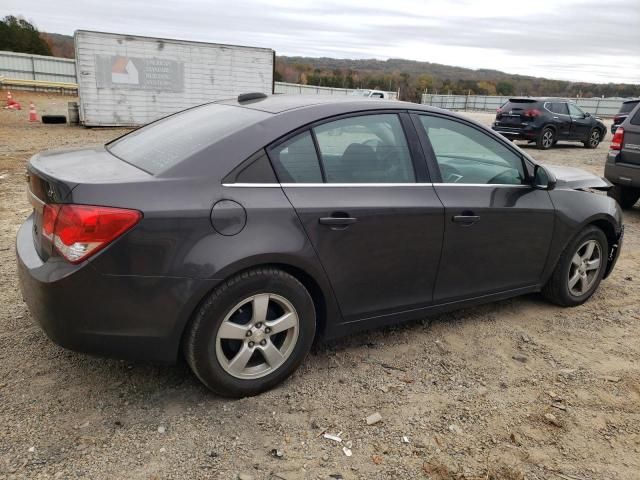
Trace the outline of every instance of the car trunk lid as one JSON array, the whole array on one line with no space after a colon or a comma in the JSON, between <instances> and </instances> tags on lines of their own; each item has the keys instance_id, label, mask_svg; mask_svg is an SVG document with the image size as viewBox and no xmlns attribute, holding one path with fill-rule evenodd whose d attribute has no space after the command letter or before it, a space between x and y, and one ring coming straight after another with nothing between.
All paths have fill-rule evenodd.
<instances>
[{"instance_id":1,"label":"car trunk lid","mask_svg":"<svg viewBox=\"0 0 640 480\"><path fill-rule=\"evenodd\" d=\"M42 259L46 261L52 254L52 245L43 235L43 220L45 205L73 203L73 190L80 184L115 183L144 180L152 177L147 173L113 156L102 147L71 150L59 150L40 153L31 158L27 167L28 198L34 210L33 237L35 248Z\"/></svg>"},{"instance_id":2,"label":"car trunk lid","mask_svg":"<svg viewBox=\"0 0 640 480\"><path fill-rule=\"evenodd\" d=\"M520 126L534 119L536 115L540 114L539 109L536 109L538 103L537 100L531 99L511 99L498 109L496 116L496 123L500 126Z\"/></svg>"}]
</instances>

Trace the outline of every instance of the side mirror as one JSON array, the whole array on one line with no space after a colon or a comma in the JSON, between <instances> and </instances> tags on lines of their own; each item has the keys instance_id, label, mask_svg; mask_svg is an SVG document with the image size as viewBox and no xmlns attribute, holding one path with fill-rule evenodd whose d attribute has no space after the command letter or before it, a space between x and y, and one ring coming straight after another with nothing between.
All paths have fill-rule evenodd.
<instances>
[{"instance_id":1,"label":"side mirror","mask_svg":"<svg viewBox=\"0 0 640 480\"><path fill-rule=\"evenodd\" d=\"M585 118L591 117L591 114L589 112L585 112L584 114Z\"/></svg>"},{"instance_id":2,"label":"side mirror","mask_svg":"<svg viewBox=\"0 0 640 480\"><path fill-rule=\"evenodd\" d=\"M536 164L534 168L533 181L533 187L537 189L544 190L553 190L556 185L556 178L554 174L540 165Z\"/></svg>"}]
</instances>

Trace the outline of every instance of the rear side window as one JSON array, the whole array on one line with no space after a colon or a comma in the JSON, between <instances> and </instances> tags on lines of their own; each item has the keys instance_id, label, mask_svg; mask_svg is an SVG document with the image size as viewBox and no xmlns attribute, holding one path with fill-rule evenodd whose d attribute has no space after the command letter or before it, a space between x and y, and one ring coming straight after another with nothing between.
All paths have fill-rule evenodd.
<instances>
[{"instance_id":1,"label":"rear side window","mask_svg":"<svg viewBox=\"0 0 640 480\"><path fill-rule=\"evenodd\" d=\"M112 154L137 167L152 174L158 174L174 166L183 160L229 135L247 126L267 118L269 114L257 110L217 104L208 104L169 116L132 132L108 144L107 148Z\"/></svg>"},{"instance_id":2,"label":"rear side window","mask_svg":"<svg viewBox=\"0 0 640 480\"><path fill-rule=\"evenodd\" d=\"M550 112L558 114L568 115L569 111L566 103L562 102L550 102L546 104L546 107Z\"/></svg>"},{"instance_id":3,"label":"rear side window","mask_svg":"<svg viewBox=\"0 0 640 480\"><path fill-rule=\"evenodd\" d=\"M323 179L312 136L309 131L305 131L270 150L269 154L277 174L278 178L281 183L322 183Z\"/></svg>"},{"instance_id":4,"label":"rear side window","mask_svg":"<svg viewBox=\"0 0 640 480\"><path fill-rule=\"evenodd\" d=\"M632 118L630 122L631 124L636 125L640 125L640 107L636 109L635 113Z\"/></svg>"},{"instance_id":5,"label":"rear side window","mask_svg":"<svg viewBox=\"0 0 640 480\"><path fill-rule=\"evenodd\" d=\"M414 183L416 180L412 161L404 131L398 116L394 114L372 114L345 118L320 125L314 129L327 183Z\"/></svg>"}]
</instances>

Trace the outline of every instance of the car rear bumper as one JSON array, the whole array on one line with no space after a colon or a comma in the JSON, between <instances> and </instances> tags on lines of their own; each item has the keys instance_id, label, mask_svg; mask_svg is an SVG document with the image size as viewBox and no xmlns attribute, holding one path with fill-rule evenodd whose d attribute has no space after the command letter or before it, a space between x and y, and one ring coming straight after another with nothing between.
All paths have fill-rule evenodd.
<instances>
[{"instance_id":1,"label":"car rear bumper","mask_svg":"<svg viewBox=\"0 0 640 480\"><path fill-rule=\"evenodd\" d=\"M21 227L17 234L16 249L20 286L23 297L32 315L50 339L61 346L72 350L104 356L168 363L176 361L183 329L198 300L191 300L194 291L202 287L201 282L193 279L179 278L103 275L88 262L74 267L58 257L52 257L44 263L38 255L33 242L32 234L33 222L31 216Z\"/></svg>"},{"instance_id":2,"label":"car rear bumper","mask_svg":"<svg viewBox=\"0 0 640 480\"><path fill-rule=\"evenodd\" d=\"M492 126L493 130L508 138L513 139L525 139L529 140L534 139L538 136L539 132L536 128L532 126L528 126L523 128L519 127L510 127L498 125L494 123Z\"/></svg>"},{"instance_id":3,"label":"car rear bumper","mask_svg":"<svg viewBox=\"0 0 640 480\"><path fill-rule=\"evenodd\" d=\"M610 152L607 157L604 174L605 178L611 182L611 183L623 186L640 188L640 165L618 162L615 160L619 159L620 154L617 152Z\"/></svg>"}]
</instances>

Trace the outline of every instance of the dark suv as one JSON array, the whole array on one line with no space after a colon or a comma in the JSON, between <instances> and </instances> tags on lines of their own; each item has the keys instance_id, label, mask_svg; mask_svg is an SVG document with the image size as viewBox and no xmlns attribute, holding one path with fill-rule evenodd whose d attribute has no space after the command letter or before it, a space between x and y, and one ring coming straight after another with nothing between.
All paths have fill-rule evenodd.
<instances>
[{"instance_id":1,"label":"dark suv","mask_svg":"<svg viewBox=\"0 0 640 480\"><path fill-rule=\"evenodd\" d=\"M555 145L559 140L580 141L588 148L596 148L606 135L606 127L599 119L584 111L569 101L555 98L514 98L509 100L497 110L496 119L492 127L495 131L512 140L520 139L535 142L538 149L548 149Z\"/></svg>"},{"instance_id":2,"label":"dark suv","mask_svg":"<svg viewBox=\"0 0 640 480\"><path fill-rule=\"evenodd\" d=\"M633 207L640 197L640 101L618 127L611 141L610 148L605 167L605 178L615 185L608 192L610 196L616 199L623 209L627 209Z\"/></svg>"},{"instance_id":3,"label":"dark suv","mask_svg":"<svg viewBox=\"0 0 640 480\"><path fill-rule=\"evenodd\" d=\"M632 110L640 103L640 99L635 99L633 100L628 100L623 102L618 113L613 117L613 123L611 126L611 133L614 135L619 125L622 124Z\"/></svg>"}]
</instances>

